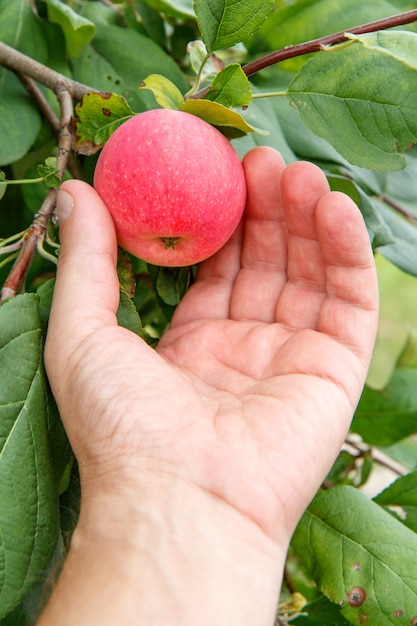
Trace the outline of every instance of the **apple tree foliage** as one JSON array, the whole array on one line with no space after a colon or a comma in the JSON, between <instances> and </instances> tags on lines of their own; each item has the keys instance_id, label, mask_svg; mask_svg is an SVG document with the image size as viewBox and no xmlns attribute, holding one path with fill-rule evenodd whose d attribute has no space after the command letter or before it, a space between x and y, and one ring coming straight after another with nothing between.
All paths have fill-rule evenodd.
<instances>
[{"instance_id":1,"label":"apple tree foliage","mask_svg":"<svg viewBox=\"0 0 417 626\"><path fill-rule=\"evenodd\" d=\"M53 211L57 188L64 177L79 177L91 182L98 152L115 128L133 114L155 107L180 109L202 117L225 133L241 155L258 144L278 148L288 163L302 158L317 163L326 173L331 187L351 195L363 213L374 252L413 278L417 276L417 38L417 2L405 0L247 0L0 0L0 282L3 286L0 329L0 626L32 624L63 559L79 509L79 485L77 469L43 370L42 351L53 290L60 235ZM360 624L404 626L417 623L417 344L415 328L410 318L410 335L383 386L366 385L345 445L321 489L299 523L289 552L277 623L313 626ZM118 322L155 345L194 276L195 268L164 268L149 266L120 251L119 266L121 293ZM373 498L363 492L377 464L395 466L399 476Z\"/></svg>"}]
</instances>

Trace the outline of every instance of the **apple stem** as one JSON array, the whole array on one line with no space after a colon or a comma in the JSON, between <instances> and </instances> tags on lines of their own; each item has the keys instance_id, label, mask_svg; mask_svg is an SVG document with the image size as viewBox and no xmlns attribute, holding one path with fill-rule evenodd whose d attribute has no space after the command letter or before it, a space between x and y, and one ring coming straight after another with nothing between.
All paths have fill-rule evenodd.
<instances>
[{"instance_id":1,"label":"apple stem","mask_svg":"<svg viewBox=\"0 0 417 626\"><path fill-rule=\"evenodd\" d=\"M175 250L175 246L180 237L160 237L161 241L165 244L165 249L173 248L171 249Z\"/></svg>"}]
</instances>

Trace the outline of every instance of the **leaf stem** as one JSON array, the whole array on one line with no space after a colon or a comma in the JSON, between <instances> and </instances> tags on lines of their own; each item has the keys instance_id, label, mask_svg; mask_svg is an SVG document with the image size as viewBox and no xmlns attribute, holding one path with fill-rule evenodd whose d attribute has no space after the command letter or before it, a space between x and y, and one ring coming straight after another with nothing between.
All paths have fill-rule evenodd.
<instances>
[{"instance_id":1,"label":"leaf stem","mask_svg":"<svg viewBox=\"0 0 417 626\"><path fill-rule=\"evenodd\" d=\"M281 91L279 92L260 92L252 94L252 99L257 99L269 97L284 97L288 96L286 91Z\"/></svg>"},{"instance_id":2,"label":"leaf stem","mask_svg":"<svg viewBox=\"0 0 417 626\"><path fill-rule=\"evenodd\" d=\"M19 252L17 251L1 261L0 264L0 268L1 268L14 260L18 256Z\"/></svg>"},{"instance_id":3,"label":"leaf stem","mask_svg":"<svg viewBox=\"0 0 417 626\"><path fill-rule=\"evenodd\" d=\"M0 255L3 255L19 251L22 246L23 241L21 240L20 240L8 245L0 247Z\"/></svg>"},{"instance_id":4,"label":"leaf stem","mask_svg":"<svg viewBox=\"0 0 417 626\"><path fill-rule=\"evenodd\" d=\"M210 58L210 53L207 53L204 58L199 68L194 84L185 96L185 99L188 99L193 97L193 96L197 91L200 85L202 74L204 67Z\"/></svg>"},{"instance_id":5,"label":"leaf stem","mask_svg":"<svg viewBox=\"0 0 417 626\"><path fill-rule=\"evenodd\" d=\"M47 251L44 247L44 239L38 238L37 243L37 251L39 255L53 263L55 265L57 265L57 261L58 261L57 257Z\"/></svg>"},{"instance_id":6,"label":"leaf stem","mask_svg":"<svg viewBox=\"0 0 417 626\"><path fill-rule=\"evenodd\" d=\"M45 237L45 242L50 246L58 250L60 249L60 244L54 241L49 237L48 232L46 232Z\"/></svg>"},{"instance_id":7,"label":"leaf stem","mask_svg":"<svg viewBox=\"0 0 417 626\"><path fill-rule=\"evenodd\" d=\"M22 239L26 232L26 230L20 232L10 236L4 239L0 239L0 249L1 247L6 246L10 243L14 242L14 241Z\"/></svg>"},{"instance_id":8,"label":"leaf stem","mask_svg":"<svg viewBox=\"0 0 417 626\"><path fill-rule=\"evenodd\" d=\"M13 179L11 180L5 179L0 182L3 184L9 185L20 184L18 185L27 184L34 184L42 182L44 182L47 177L48 176L42 176L44 177L40 177L32 179Z\"/></svg>"}]
</instances>

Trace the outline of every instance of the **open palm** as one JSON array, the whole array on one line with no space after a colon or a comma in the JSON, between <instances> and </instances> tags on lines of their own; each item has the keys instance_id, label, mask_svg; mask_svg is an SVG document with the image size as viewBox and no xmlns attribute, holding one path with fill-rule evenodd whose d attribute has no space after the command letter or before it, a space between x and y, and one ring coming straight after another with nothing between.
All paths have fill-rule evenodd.
<instances>
[{"instance_id":1,"label":"open palm","mask_svg":"<svg viewBox=\"0 0 417 626\"><path fill-rule=\"evenodd\" d=\"M170 328L155 351L136 336L115 324L118 288L114 265L116 246L110 218L93 190L73 180L65 188L76 198L76 207L62 230L62 252L46 350L46 367L66 429L81 467L108 467L116 473L141 467L174 475L213 495L253 520L272 536L277 532L277 520L290 532L328 471L343 441L364 382L372 350L377 321L377 288L372 254L362 217L353 202L342 194L329 192L325 176L309 163L296 163L286 168L276 151L259 147L246 155L244 162L248 186L248 203L243 223L224 249L200 266L197 279L177 309ZM76 210L83 196L89 212ZM81 271L88 258L90 270L87 276ZM86 235L93 230L98 234L92 242Z\"/></svg>"}]
</instances>

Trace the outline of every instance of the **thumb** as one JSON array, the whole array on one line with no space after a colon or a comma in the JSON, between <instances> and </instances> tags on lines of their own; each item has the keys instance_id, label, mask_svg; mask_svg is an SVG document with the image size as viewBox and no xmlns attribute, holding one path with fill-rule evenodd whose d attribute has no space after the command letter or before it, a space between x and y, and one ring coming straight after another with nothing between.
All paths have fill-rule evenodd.
<instances>
[{"instance_id":1,"label":"thumb","mask_svg":"<svg viewBox=\"0 0 417 626\"><path fill-rule=\"evenodd\" d=\"M83 337L95 329L108 324L115 325L119 296L119 284L116 270L117 244L113 221L105 205L95 190L87 183L77 180L65 181L58 194L57 209L60 225L60 251L57 274L47 338L47 352L56 352L62 345L70 348L81 341Z\"/></svg>"}]
</instances>

